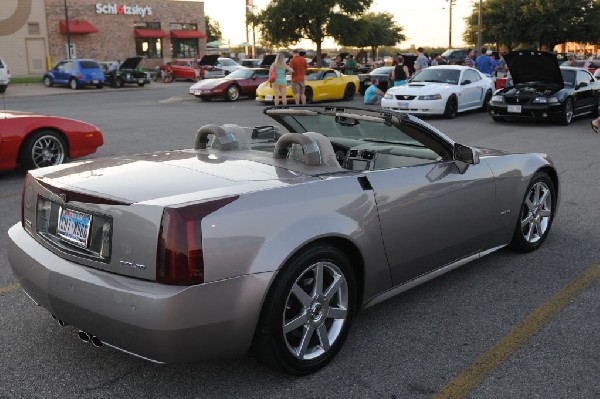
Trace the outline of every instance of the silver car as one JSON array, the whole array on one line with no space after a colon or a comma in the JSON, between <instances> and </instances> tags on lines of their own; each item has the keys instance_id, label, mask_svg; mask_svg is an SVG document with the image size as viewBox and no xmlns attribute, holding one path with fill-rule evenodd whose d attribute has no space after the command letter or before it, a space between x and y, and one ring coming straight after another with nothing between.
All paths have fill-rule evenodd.
<instances>
[{"instance_id":1,"label":"silver car","mask_svg":"<svg viewBox=\"0 0 600 399\"><path fill-rule=\"evenodd\" d=\"M9 230L8 256L12 269L27 294L59 320L59 324L76 326L81 338L98 346L107 345L156 362L183 362L243 354L252 347L268 364L297 376L314 372L332 360L340 349L357 312L470 261L507 246L518 251L535 251L548 236L559 202L559 180L552 162L543 154L517 154L460 145L418 118L390 111L331 106L267 107L264 112L289 132L273 126L246 128L235 125L208 125L198 129L193 149L93 160L30 171L23 183L22 221Z\"/></svg>"}]
</instances>

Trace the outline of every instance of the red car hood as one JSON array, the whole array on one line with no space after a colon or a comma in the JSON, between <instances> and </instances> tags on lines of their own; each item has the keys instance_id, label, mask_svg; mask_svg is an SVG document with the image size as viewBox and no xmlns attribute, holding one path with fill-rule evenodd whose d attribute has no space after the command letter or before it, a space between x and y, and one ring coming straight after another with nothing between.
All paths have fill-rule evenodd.
<instances>
[{"instance_id":1,"label":"red car hood","mask_svg":"<svg viewBox=\"0 0 600 399\"><path fill-rule=\"evenodd\" d=\"M212 89L218 87L218 86L226 84L234 80L234 79L223 78L220 78L216 79L209 79L203 80L196 85L195 84L195 88L210 89Z\"/></svg>"}]
</instances>

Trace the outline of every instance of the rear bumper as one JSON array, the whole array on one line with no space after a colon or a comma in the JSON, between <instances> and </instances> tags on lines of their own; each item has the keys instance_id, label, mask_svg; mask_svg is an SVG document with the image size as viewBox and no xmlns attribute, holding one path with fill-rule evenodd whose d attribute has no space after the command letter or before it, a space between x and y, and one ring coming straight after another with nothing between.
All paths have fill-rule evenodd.
<instances>
[{"instance_id":1,"label":"rear bumper","mask_svg":"<svg viewBox=\"0 0 600 399\"><path fill-rule=\"evenodd\" d=\"M59 319L97 337L109 345L153 361L168 363L190 362L210 358L236 356L247 352L250 346L264 297L274 273L265 273L238 277L226 280L193 286L170 286L113 274L83 266L63 259L44 248L18 224L9 229L8 256L10 265L25 291L33 300Z\"/></svg>"}]
</instances>

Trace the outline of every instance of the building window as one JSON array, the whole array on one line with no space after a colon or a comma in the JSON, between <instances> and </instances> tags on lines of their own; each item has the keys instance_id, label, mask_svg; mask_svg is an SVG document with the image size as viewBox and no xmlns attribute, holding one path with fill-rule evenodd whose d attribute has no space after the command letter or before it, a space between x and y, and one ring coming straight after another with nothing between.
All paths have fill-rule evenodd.
<instances>
[{"instance_id":1,"label":"building window","mask_svg":"<svg viewBox=\"0 0 600 399\"><path fill-rule=\"evenodd\" d=\"M35 22L29 22L28 25L28 34L31 35L39 35L40 33L40 28L39 23Z\"/></svg>"},{"instance_id":2,"label":"building window","mask_svg":"<svg viewBox=\"0 0 600 399\"><path fill-rule=\"evenodd\" d=\"M197 58L199 53L198 46L198 39L171 39L172 58Z\"/></svg>"},{"instance_id":3,"label":"building window","mask_svg":"<svg viewBox=\"0 0 600 399\"><path fill-rule=\"evenodd\" d=\"M135 21L137 22L134 22L134 29L141 29L156 30L160 30L161 28L161 23L159 22Z\"/></svg>"},{"instance_id":4,"label":"building window","mask_svg":"<svg viewBox=\"0 0 600 399\"><path fill-rule=\"evenodd\" d=\"M193 23L170 23L170 30L187 30L196 31L197 29L197 24Z\"/></svg>"},{"instance_id":5,"label":"building window","mask_svg":"<svg viewBox=\"0 0 600 399\"><path fill-rule=\"evenodd\" d=\"M136 55L143 56L147 58L162 58L162 39L156 38L137 38L136 41Z\"/></svg>"}]
</instances>

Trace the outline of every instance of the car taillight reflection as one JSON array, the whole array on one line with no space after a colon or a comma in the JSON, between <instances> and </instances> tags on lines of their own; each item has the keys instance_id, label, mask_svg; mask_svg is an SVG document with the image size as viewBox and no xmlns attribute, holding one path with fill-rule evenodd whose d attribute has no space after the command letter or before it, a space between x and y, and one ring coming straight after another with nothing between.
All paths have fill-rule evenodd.
<instances>
[{"instance_id":1,"label":"car taillight reflection","mask_svg":"<svg viewBox=\"0 0 600 399\"><path fill-rule=\"evenodd\" d=\"M179 208L164 208L159 234L157 255L156 278L157 282L166 284L185 285L199 284L204 282L204 267L201 224L203 218L239 198L235 196L198 204L190 205Z\"/></svg>"}]
</instances>

